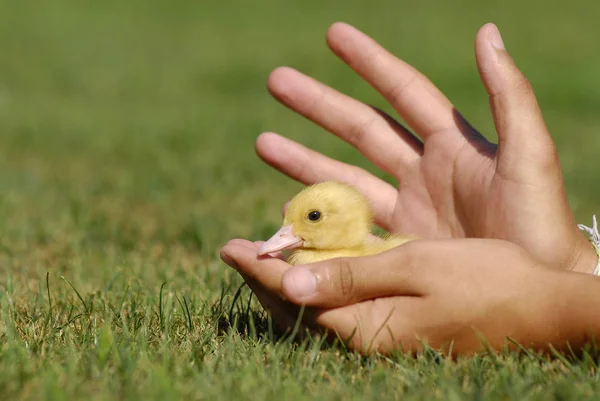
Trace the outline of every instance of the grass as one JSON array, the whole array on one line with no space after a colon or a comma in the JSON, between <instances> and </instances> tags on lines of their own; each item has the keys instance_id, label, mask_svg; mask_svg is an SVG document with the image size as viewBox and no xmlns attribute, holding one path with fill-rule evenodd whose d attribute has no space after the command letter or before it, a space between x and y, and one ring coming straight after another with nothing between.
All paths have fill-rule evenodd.
<instances>
[{"instance_id":1,"label":"grass","mask_svg":"<svg viewBox=\"0 0 600 401\"><path fill-rule=\"evenodd\" d=\"M377 172L356 151L275 103L265 91L266 76L277 65L291 65L349 94L390 111L379 96L330 54L323 42L327 26L338 19L353 23L428 75L475 125L494 138L487 100L476 73L472 48L475 31L488 20L498 23L512 55L534 85L559 150L570 200L579 221L589 223L599 198L597 150L600 146L600 52L596 39L600 33L594 14L600 7L593 1L557 2L449 2L346 1L343 6L312 0L286 4L272 0L218 2L141 0L96 2L68 0L42 1L0 2L0 394L2 399L212 399L486 399L593 400L600 389L595 349L577 358L543 358L536 355L509 353L451 360L430 350L413 359L402 355L363 357L345 351L342 345L327 348L318 338L295 344L272 333L270 322L245 288L234 298L242 280L218 259L218 248L231 237L264 238L280 224L280 207L300 186L269 169L254 156L253 141L259 132L272 129L333 156Z\"/></svg>"}]
</instances>

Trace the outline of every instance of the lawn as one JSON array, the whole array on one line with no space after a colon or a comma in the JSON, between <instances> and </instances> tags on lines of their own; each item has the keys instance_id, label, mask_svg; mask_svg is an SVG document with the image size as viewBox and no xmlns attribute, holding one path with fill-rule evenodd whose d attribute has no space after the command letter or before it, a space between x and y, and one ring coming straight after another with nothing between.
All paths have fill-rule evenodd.
<instances>
[{"instance_id":1,"label":"lawn","mask_svg":"<svg viewBox=\"0 0 600 401\"><path fill-rule=\"evenodd\" d=\"M326 346L317 339L297 344L274 335L270 322L245 288L235 297L242 280L219 260L218 248L232 237L264 239L279 226L281 205L301 187L258 161L252 145L260 131L276 131L344 161L360 165L387 179L350 147L276 103L264 89L268 73L278 65L290 65L360 99L391 111L378 95L329 52L323 39L328 26L339 19L356 25L428 75L452 100L458 109L490 138L495 138L486 96L474 64L473 41L477 28L489 21L496 22L513 57L534 85L560 153L571 204L579 221L589 224L600 203L598 150L600 146L600 27L596 19L600 6L594 1L516 1L490 2L400 1L288 2L270 0L217 2L184 0L168 1L17 0L0 2L0 400L219 399L400 399L405 400L512 399L592 400L600 389L594 358L544 358L531 354L482 355L453 361L430 350L415 358L400 355L361 357L336 346Z\"/></svg>"}]
</instances>

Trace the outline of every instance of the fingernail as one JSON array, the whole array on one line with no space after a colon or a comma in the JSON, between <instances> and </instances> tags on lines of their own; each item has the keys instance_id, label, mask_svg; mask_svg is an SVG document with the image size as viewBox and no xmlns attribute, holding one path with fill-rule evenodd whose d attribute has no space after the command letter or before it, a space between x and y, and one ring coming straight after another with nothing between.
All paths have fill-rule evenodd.
<instances>
[{"instance_id":1,"label":"fingernail","mask_svg":"<svg viewBox=\"0 0 600 401\"><path fill-rule=\"evenodd\" d=\"M505 50L505 47L502 38L498 29L496 25L493 25L493 29L491 29L490 33L488 37L488 38L490 42L496 49Z\"/></svg>"},{"instance_id":2,"label":"fingernail","mask_svg":"<svg viewBox=\"0 0 600 401\"><path fill-rule=\"evenodd\" d=\"M313 275L311 271L303 267L296 266L286 272L282 280L282 285L285 292L291 297L298 299L306 298L312 295L316 292L317 284L317 278Z\"/></svg>"}]
</instances>

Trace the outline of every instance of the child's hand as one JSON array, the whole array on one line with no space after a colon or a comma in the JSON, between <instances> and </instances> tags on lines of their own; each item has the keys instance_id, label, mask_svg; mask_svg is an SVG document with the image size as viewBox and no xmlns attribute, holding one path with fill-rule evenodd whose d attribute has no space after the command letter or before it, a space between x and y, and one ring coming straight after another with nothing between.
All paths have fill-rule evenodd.
<instances>
[{"instance_id":1,"label":"child's hand","mask_svg":"<svg viewBox=\"0 0 600 401\"><path fill-rule=\"evenodd\" d=\"M508 343L507 336L524 346L545 350L551 343L558 349L567 350L567 343L575 349L583 345L589 336L600 334L600 323L597 318L597 309L600 304L600 279L586 274L557 271L540 267L524 250L509 242L497 240L461 239L453 240L413 241L379 255L356 258L341 258L293 268L278 258L257 259L258 244L240 240L230 241L220 253L224 260L242 274L262 304L271 314L278 325L285 329L293 327L298 316L300 304L306 305L303 322L306 327L337 333L343 339L351 338L349 345L362 353L377 350L385 352L399 348L411 352L421 348L421 340L435 348L452 346L454 353L472 353L483 349L478 333L482 335L493 349L499 349Z\"/></svg>"},{"instance_id":2,"label":"child's hand","mask_svg":"<svg viewBox=\"0 0 600 401\"><path fill-rule=\"evenodd\" d=\"M288 68L274 70L269 80L269 89L278 100L350 143L376 165L396 177L400 183L399 191L361 169L331 159L275 134L262 134L257 141L257 153L268 163L289 176L307 184L333 179L347 182L360 188L373 202L378 224L390 231L413 233L425 238L449 238L472 237L504 239L519 245L529 252L536 260L557 268L589 272L593 271L598 257L577 226L565 194L562 175L555 146L548 132L531 86L506 51L495 26L486 24L478 33L475 48L480 75L488 93L499 140L498 146L491 144L463 119L450 102L429 80L409 65L393 56L367 36L346 24L335 24L328 32L328 42L332 50L385 97L419 138L385 115L308 77Z\"/></svg>"}]
</instances>

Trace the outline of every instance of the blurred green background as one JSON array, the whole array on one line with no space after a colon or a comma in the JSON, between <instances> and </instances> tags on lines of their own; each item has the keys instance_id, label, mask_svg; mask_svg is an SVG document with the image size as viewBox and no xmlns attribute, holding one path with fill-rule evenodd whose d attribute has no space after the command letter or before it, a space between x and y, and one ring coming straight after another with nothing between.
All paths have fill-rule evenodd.
<instances>
[{"instance_id":1,"label":"blurred green background","mask_svg":"<svg viewBox=\"0 0 600 401\"><path fill-rule=\"evenodd\" d=\"M473 52L474 35L488 21L498 24L508 50L533 84L560 153L570 200L579 222L589 224L600 203L598 151L600 147L600 24L596 23L600 6L594 1L380 1L351 0L343 2L257 0L253 1L77 0L8 0L0 2L0 284L22 311L44 302L46 271L50 273L57 299L72 300L75 295L58 278L64 274L85 297L98 291L123 290L131 282L142 292L155 294L166 279L174 289L206 301L217 299L222 287L239 281L218 259L218 247L232 237L265 238L279 225L281 206L300 186L264 165L254 153L254 138L263 131L276 131L332 156L377 171L349 146L275 102L266 91L265 82L272 68L289 65L364 101L391 111L382 98L329 52L324 40L327 27L336 20L352 23L431 78L476 127L495 140L487 98L477 74ZM8 325L4 314L0 328Z\"/></svg>"}]
</instances>

